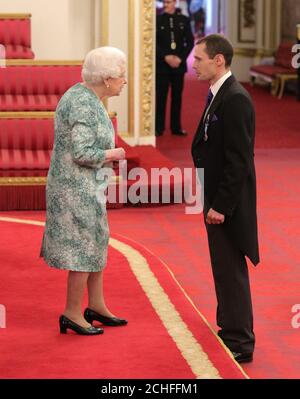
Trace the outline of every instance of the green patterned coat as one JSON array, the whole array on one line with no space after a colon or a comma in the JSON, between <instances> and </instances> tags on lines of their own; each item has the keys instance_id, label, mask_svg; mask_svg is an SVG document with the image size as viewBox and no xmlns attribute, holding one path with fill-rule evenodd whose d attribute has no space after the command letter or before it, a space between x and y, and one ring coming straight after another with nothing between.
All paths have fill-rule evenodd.
<instances>
[{"instance_id":1,"label":"green patterned coat","mask_svg":"<svg viewBox=\"0 0 300 399\"><path fill-rule=\"evenodd\" d=\"M100 271L106 266L109 231L107 219L106 206L99 198L103 196L108 184L108 178L101 177L102 168L105 157L105 150L114 148L114 130L110 119L103 105L95 94L83 85L79 83L72 87L63 95L57 107L55 117L55 131L54 146L47 180L46 195L47 202L46 223L41 251L41 255L48 265L61 269L85 272L95 272Z\"/></svg>"}]
</instances>

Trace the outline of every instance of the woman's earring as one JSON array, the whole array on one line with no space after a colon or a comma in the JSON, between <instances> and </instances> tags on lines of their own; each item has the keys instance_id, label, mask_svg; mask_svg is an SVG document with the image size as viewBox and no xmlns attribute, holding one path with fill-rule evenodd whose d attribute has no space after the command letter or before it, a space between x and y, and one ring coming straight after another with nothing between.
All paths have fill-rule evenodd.
<instances>
[{"instance_id":1,"label":"woman's earring","mask_svg":"<svg viewBox=\"0 0 300 399\"><path fill-rule=\"evenodd\" d=\"M108 84L105 86L108 88L110 88L110 85Z\"/></svg>"}]
</instances>

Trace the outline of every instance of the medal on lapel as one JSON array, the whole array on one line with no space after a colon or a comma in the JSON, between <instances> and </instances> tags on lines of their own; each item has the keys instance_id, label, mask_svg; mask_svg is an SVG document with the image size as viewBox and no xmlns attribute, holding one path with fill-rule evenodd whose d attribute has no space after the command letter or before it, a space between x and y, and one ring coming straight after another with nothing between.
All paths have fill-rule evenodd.
<instances>
[{"instance_id":1,"label":"medal on lapel","mask_svg":"<svg viewBox=\"0 0 300 399\"><path fill-rule=\"evenodd\" d=\"M204 129L204 138L203 138L205 142L208 140L208 136L207 131L208 131L209 123L210 115L208 114L205 122Z\"/></svg>"},{"instance_id":2,"label":"medal on lapel","mask_svg":"<svg viewBox=\"0 0 300 399\"><path fill-rule=\"evenodd\" d=\"M174 50L175 50L177 46L175 40L175 35L173 30L174 28L174 22L172 16L169 21L170 22L170 26L171 42L171 49Z\"/></svg>"}]
</instances>

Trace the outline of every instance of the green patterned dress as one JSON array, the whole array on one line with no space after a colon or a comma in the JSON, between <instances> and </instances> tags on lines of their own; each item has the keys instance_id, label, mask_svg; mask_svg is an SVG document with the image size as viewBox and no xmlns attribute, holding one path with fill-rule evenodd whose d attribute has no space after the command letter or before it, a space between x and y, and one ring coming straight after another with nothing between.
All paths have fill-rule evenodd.
<instances>
[{"instance_id":1,"label":"green patterned dress","mask_svg":"<svg viewBox=\"0 0 300 399\"><path fill-rule=\"evenodd\" d=\"M106 205L103 201L103 197L108 184L108 176L102 172L109 165L103 162L105 158L105 150L114 148L114 131L112 123L103 105L92 91L79 83L69 89L62 97L57 107L55 117L55 131L54 146L48 175L46 191L47 208L45 228L41 251L41 255L48 265L61 269L85 272L97 272L103 270L106 264L109 235L109 229L107 220Z\"/></svg>"}]
</instances>

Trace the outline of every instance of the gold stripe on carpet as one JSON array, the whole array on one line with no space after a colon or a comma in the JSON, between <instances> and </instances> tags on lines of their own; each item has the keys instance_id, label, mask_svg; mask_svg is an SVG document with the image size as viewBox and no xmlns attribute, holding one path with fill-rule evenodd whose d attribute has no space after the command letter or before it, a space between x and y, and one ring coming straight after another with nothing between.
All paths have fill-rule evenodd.
<instances>
[{"instance_id":1,"label":"gold stripe on carpet","mask_svg":"<svg viewBox=\"0 0 300 399\"><path fill-rule=\"evenodd\" d=\"M218 335L205 317L200 311L197 307L193 301L186 292L185 290L180 283L176 278L173 272L166 263L159 258L151 251L143 245L130 238L129 240L144 248L144 249L152 255L159 259L159 260L165 267L168 271L171 276L184 295L198 314L202 320L207 326L223 348L230 358L235 364L238 369L239 369L246 379L250 379L250 378L246 373L239 363L235 360L231 352ZM129 238L124 236L124 240ZM118 236L122 237L122 235L118 234Z\"/></svg>"},{"instance_id":2,"label":"gold stripe on carpet","mask_svg":"<svg viewBox=\"0 0 300 399\"><path fill-rule=\"evenodd\" d=\"M146 259L136 250L128 245L117 240L110 238L110 245L124 255L128 261L132 270L148 298L156 312L184 358L195 375L199 379L220 379L221 377L218 371L211 362L201 346L197 341L182 319L180 315L159 283L157 279L151 270Z\"/></svg>"},{"instance_id":3,"label":"gold stripe on carpet","mask_svg":"<svg viewBox=\"0 0 300 399\"><path fill-rule=\"evenodd\" d=\"M152 272L147 261L138 251L127 244L115 239L110 238L109 245L124 255L128 261L131 268L153 307L184 358L195 375L197 379L222 379L219 373L210 360L187 326ZM7 217L0 217L0 221L6 222L10 222L40 226L44 226L45 222L30 220ZM174 280L208 327L216 335L214 331L207 321L197 308L181 286L169 268L163 263L167 268ZM237 364L243 375L247 378L249 378L242 368Z\"/></svg>"}]
</instances>

